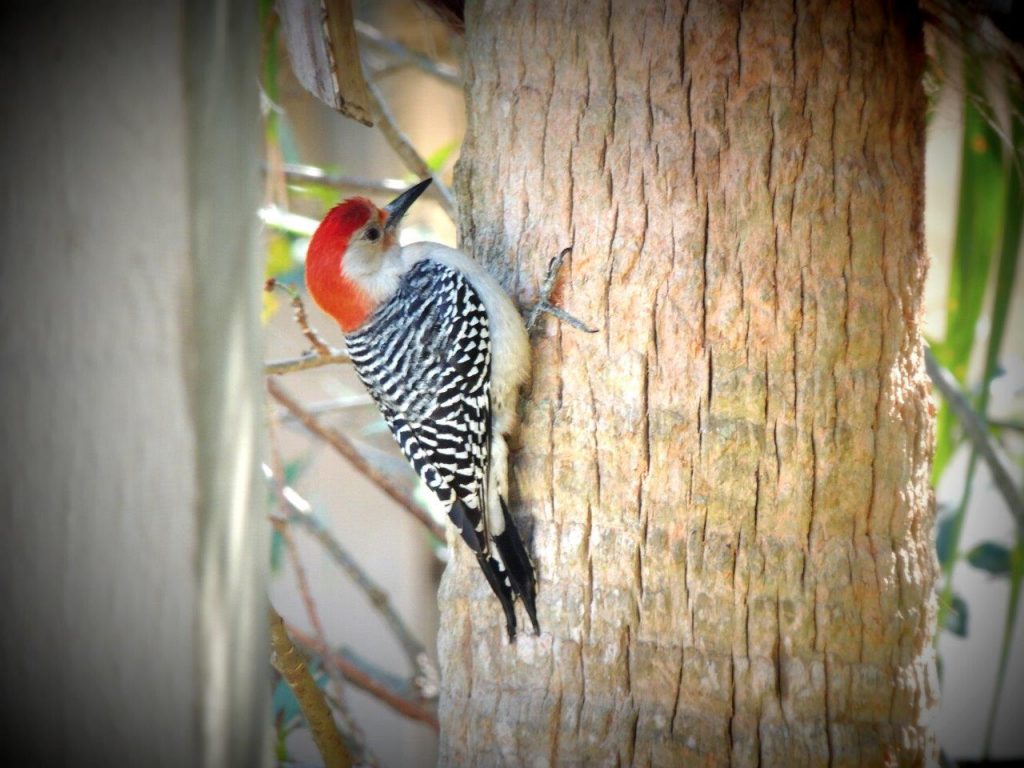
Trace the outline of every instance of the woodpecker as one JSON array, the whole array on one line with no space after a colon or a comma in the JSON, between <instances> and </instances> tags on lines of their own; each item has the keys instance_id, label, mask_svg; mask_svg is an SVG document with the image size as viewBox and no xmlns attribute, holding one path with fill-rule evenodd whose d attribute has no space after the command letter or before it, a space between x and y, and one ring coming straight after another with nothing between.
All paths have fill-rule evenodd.
<instances>
[{"instance_id":1,"label":"woodpecker","mask_svg":"<svg viewBox=\"0 0 1024 768\"><path fill-rule=\"evenodd\" d=\"M421 242L401 247L397 230L405 212L432 181L428 179L413 186L381 209L363 197L349 198L329 211L311 238L306 259L306 285L314 301L340 325L355 370L381 412L406 459L437 498L471 551L503 608L509 640L516 635L515 598L521 599L536 633L540 633L535 604L537 588L533 564L507 508L508 450L505 437L516 428L518 391L530 372L530 348L526 329L517 308L495 279L464 253L437 243Z\"/></svg>"}]
</instances>

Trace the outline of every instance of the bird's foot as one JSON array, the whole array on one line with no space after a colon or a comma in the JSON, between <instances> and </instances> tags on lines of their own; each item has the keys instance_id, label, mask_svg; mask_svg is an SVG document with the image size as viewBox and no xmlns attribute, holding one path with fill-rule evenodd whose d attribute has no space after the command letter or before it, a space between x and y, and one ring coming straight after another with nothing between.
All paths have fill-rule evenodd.
<instances>
[{"instance_id":1,"label":"bird's foot","mask_svg":"<svg viewBox=\"0 0 1024 768\"><path fill-rule=\"evenodd\" d=\"M550 303L550 299L554 289L558 274L566 256L572 251L571 247L564 249L556 256L551 259L548 265L547 273L540 287L540 299L527 311L526 325L528 332L532 332L537 320L541 313L549 314L576 329L588 333L597 333L598 329L592 328L564 310Z\"/></svg>"}]
</instances>

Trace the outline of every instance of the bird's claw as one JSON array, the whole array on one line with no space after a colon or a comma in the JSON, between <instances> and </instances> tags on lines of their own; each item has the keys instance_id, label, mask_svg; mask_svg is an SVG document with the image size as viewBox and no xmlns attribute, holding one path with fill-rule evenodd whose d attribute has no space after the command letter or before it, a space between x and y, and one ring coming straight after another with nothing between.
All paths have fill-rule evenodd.
<instances>
[{"instance_id":1,"label":"bird's claw","mask_svg":"<svg viewBox=\"0 0 1024 768\"><path fill-rule=\"evenodd\" d=\"M527 331L532 331L540 314L543 313L551 315L574 328L587 333L597 333L598 329L591 328L583 322L564 310L550 303L550 298L553 291L558 274L565 259L572 251L572 247L566 247L555 256L550 259L545 277L540 287L540 298L529 310L526 323Z\"/></svg>"}]
</instances>

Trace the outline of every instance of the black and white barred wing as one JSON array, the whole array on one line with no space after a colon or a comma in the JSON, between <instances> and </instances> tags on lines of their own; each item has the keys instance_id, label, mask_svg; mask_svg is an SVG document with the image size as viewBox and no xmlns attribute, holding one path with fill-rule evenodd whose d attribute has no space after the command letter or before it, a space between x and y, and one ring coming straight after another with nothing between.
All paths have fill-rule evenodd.
<instances>
[{"instance_id":1,"label":"black and white barred wing","mask_svg":"<svg viewBox=\"0 0 1024 768\"><path fill-rule=\"evenodd\" d=\"M480 529L482 508L485 502L489 446L490 341L486 309L474 289L460 273L436 261L422 260L405 274L395 295L377 310L365 328L347 337L347 347L357 372L373 397L405 455L427 486L434 492L471 546L478 551L487 547L486 537L471 533Z\"/></svg>"}]
</instances>

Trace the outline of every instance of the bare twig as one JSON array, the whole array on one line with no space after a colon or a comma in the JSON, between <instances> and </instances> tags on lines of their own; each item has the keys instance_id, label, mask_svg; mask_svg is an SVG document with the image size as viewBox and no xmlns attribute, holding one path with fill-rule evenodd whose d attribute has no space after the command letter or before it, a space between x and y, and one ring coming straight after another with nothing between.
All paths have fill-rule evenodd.
<instances>
[{"instance_id":1,"label":"bare twig","mask_svg":"<svg viewBox=\"0 0 1024 768\"><path fill-rule=\"evenodd\" d=\"M388 77L414 67L411 63L405 62L394 62L371 68L367 62L367 57L364 57L364 65L371 70L368 75L369 80L375 83L379 82Z\"/></svg>"},{"instance_id":2,"label":"bare twig","mask_svg":"<svg viewBox=\"0 0 1024 768\"><path fill-rule=\"evenodd\" d=\"M352 556L312 513L312 506L293 487L281 485L276 479L281 470L272 470L264 464L264 473L277 494L282 511L286 514L288 523L301 526L313 535L335 561L367 596L371 604L381 615L403 648L415 673L430 678L434 670L424 668L432 665L428 657L425 666L426 649L416 638L392 606L388 593L373 581ZM281 533L291 552L295 548L289 529L281 519L271 517L272 523ZM298 576L303 599L307 602L307 610L312 602L303 573ZM326 636L319 626L319 617L310 618L317 636L326 646ZM293 553L297 574L300 569L297 553ZM311 609L311 616L315 614L315 607Z\"/></svg>"},{"instance_id":3,"label":"bare twig","mask_svg":"<svg viewBox=\"0 0 1024 768\"><path fill-rule=\"evenodd\" d=\"M1024 422L1013 420L991 419L989 421L990 426L1005 430L1008 430L1018 432L1024 432Z\"/></svg>"},{"instance_id":4,"label":"bare twig","mask_svg":"<svg viewBox=\"0 0 1024 768\"><path fill-rule=\"evenodd\" d=\"M301 598L304 604L307 615L316 637L326 645L326 636L315 604L313 600L305 570L290 530L285 522L278 518L270 517L275 530L282 536L294 570ZM344 693L344 676L334 668L326 670L335 690L334 699L337 711L348 734L349 739L357 753L366 753L365 736L348 709Z\"/></svg>"},{"instance_id":5,"label":"bare twig","mask_svg":"<svg viewBox=\"0 0 1024 768\"><path fill-rule=\"evenodd\" d=\"M316 684L305 662L289 638L282 619L272 606L269 611L273 663L293 692L307 722L315 742L327 768L351 768L353 761L337 728L322 692Z\"/></svg>"},{"instance_id":6,"label":"bare twig","mask_svg":"<svg viewBox=\"0 0 1024 768\"><path fill-rule=\"evenodd\" d=\"M436 715L421 704L399 695L355 664L323 645L314 637L294 627L289 627L289 632L302 647L319 656L327 666L336 666L349 682L374 696L397 712L411 719L417 720L426 724L436 731L439 727Z\"/></svg>"},{"instance_id":7,"label":"bare twig","mask_svg":"<svg viewBox=\"0 0 1024 768\"><path fill-rule=\"evenodd\" d=\"M983 421L970 405L949 373L935 359L930 349L925 348L926 369L934 384L944 398L980 457L984 460L989 467L994 482L1007 504L1019 528L1024 529L1024 502L1013 481L997 455L991 443L990 437Z\"/></svg>"},{"instance_id":8,"label":"bare twig","mask_svg":"<svg viewBox=\"0 0 1024 768\"><path fill-rule=\"evenodd\" d=\"M450 189L444 183L430 168L398 126L382 97L380 90L371 82L367 82L371 108L377 121L377 126L393 149L410 171L419 178L431 177L435 188L440 196L442 207L453 221L457 218L457 207L455 199Z\"/></svg>"},{"instance_id":9,"label":"bare twig","mask_svg":"<svg viewBox=\"0 0 1024 768\"><path fill-rule=\"evenodd\" d=\"M370 406L374 404L372 398L366 394L353 394L309 403L305 405L306 410L315 416ZM295 419L292 415L285 413L286 418Z\"/></svg>"},{"instance_id":10,"label":"bare twig","mask_svg":"<svg viewBox=\"0 0 1024 768\"><path fill-rule=\"evenodd\" d=\"M273 278L269 278L265 285L265 290L269 292L278 287L289 295L294 312L294 317L303 334L309 341L318 356L325 357L336 354L331 348L308 323L308 317L299 291L293 287L278 282Z\"/></svg>"},{"instance_id":11,"label":"bare twig","mask_svg":"<svg viewBox=\"0 0 1024 768\"><path fill-rule=\"evenodd\" d=\"M346 353L334 352L328 355L322 356L314 353L305 355L301 357L269 362L264 365L264 374L270 376L311 369L337 364L348 364L352 362Z\"/></svg>"},{"instance_id":12,"label":"bare twig","mask_svg":"<svg viewBox=\"0 0 1024 768\"><path fill-rule=\"evenodd\" d=\"M400 62L412 65L426 73L446 83L461 88L462 82L461 74L456 67L436 61L428 56L413 50L393 39L386 37L381 31L369 24L355 20L355 30L360 41L367 44L371 47L386 53Z\"/></svg>"},{"instance_id":13,"label":"bare twig","mask_svg":"<svg viewBox=\"0 0 1024 768\"><path fill-rule=\"evenodd\" d=\"M402 192L409 186L406 182L396 179L376 179L365 177L330 173L319 167L301 164L285 163L280 166L287 182L294 184L314 184L339 189L372 194L388 195ZM429 188L425 194L431 194Z\"/></svg>"},{"instance_id":14,"label":"bare twig","mask_svg":"<svg viewBox=\"0 0 1024 768\"><path fill-rule=\"evenodd\" d=\"M566 247L549 262L547 272L540 288L540 297L527 313L526 324L528 331L532 331L538 317L541 313L549 314L568 324L575 329L588 333L598 333L597 329L591 328L567 312L558 307L551 304L550 299L553 292L559 271L565 259L572 251L571 247Z\"/></svg>"},{"instance_id":15,"label":"bare twig","mask_svg":"<svg viewBox=\"0 0 1024 768\"><path fill-rule=\"evenodd\" d=\"M441 541L445 538L444 529L429 516L418 504L399 488L385 475L372 466L362 455L351 441L339 432L320 423L318 419L307 411L293 398L284 391L274 378L267 378L267 387L270 395L282 405L312 433L329 444L353 466L407 511L433 535Z\"/></svg>"},{"instance_id":16,"label":"bare twig","mask_svg":"<svg viewBox=\"0 0 1024 768\"><path fill-rule=\"evenodd\" d=\"M322 169L314 166L295 164L284 164L282 168L286 181L292 185L315 184L345 191L391 197L406 190L409 186L408 182L398 179L374 179L366 177L329 173ZM425 198L430 198L439 203L444 204L444 197L433 185L422 193Z\"/></svg>"},{"instance_id":17,"label":"bare twig","mask_svg":"<svg viewBox=\"0 0 1024 768\"><path fill-rule=\"evenodd\" d=\"M305 607L308 618L316 636L326 642L326 636L314 601L312 597L307 577L293 537L285 521L276 517L271 517L271 521L275 529L281 536L284 542L294 569L301 598ZM287 508L287 504L282 499L281 504Z\"/></svg>"},{"instance_id":18,"label":"bare twig","mask_svg":"<svg viewBox=\"0 0 1024 768\"><path fill-rule=\"evenodd\" d=\"M326 644L326 636L300 554L290 529L282 519L271 516L271 521L284 543L292 565L300 595L309 621L317 637ZM335 671L327 670L336 693L337 711L344 728L347 739L354 751L366 761L377 762L368 755L364 734L349 710L346 702L344 678ZM287 516L296 505L285 491L285 486L277 478L284 478L277 438L276 424L272 415L268 420L268 432L273 470L267 473L267 478L275 495L280 512Z\"/></svg>"},{"instance_id":19,"label":"bare twig","mask_svg":"<svg viewBox=\"0 0 1024 768\"><path fill-rule=\"evenodd\" d=\"M412 668L418 672L422 656L425 652L425 648L414 636L392 605L388 593L372 580L369 576L337 539L310 513L293 503L288 504L288 523L300 525L315 537L332 558L349 576L352 580L366 595L373 607L381 616L406 653Z\"/></svg>"},{"instance_id":20,"label":"bare twig","mask_svg":"<svg viewBox=\"0 0 1024 768\"><path fill-rule=\"evenodd\" d=\"M319 224L318 220L297 214L273 204L262 206L257 212L258 217L267 227L303 237L312 237Z\"/></svg>"}]
</instances>

